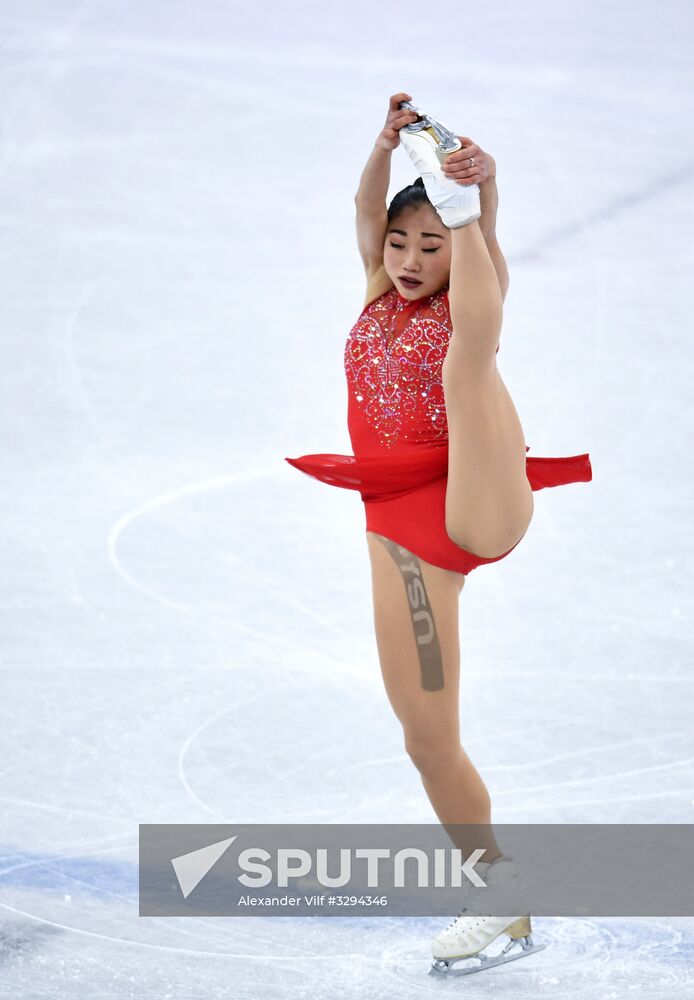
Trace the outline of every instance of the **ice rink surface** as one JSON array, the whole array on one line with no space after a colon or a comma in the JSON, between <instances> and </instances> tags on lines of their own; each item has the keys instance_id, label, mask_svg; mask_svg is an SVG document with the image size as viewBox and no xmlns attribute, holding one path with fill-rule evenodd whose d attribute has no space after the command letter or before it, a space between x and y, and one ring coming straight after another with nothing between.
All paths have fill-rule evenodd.
<instances>
[{"instance_id":1,"label":"ice rink surface","mask_svg":"<svg viewBox=\"0 0 694 1000\"><path fill-rule=\"evenodd\" d=\"M341 353L362 306L365 281L354 234L354 193L392 93L400 91L496 156L500 197L498 235L511 271L499 362L534 455L591 454L594 481L536 493L532 528L509 558L471 573L461 599L462 743L491 789L494 823L690 823L694 821L692 441L693 188L692 7L683 0L647 3L381 4L297 2L285 5L163 2L9 2L1 6L0 115L3 553L0 996L28 998L227 998L239 1000L442 996L608 1000L694 997L694 919L535 918L535 938L551 947L525 961L447 984L427 977L431 937L447 922L437 918L147 919L137 916L137 844L139 823L428 823L436 820L383 689L373 631L369 566L360 496L315 483L282 460L312 452L350 452ZM390 196L415 177L400 149L393 156Z\"/></svg>"}]
</instances>

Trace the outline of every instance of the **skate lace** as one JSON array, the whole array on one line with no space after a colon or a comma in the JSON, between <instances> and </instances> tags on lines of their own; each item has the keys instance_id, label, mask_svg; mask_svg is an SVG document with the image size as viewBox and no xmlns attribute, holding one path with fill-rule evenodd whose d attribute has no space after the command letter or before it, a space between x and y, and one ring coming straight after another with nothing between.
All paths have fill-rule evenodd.
<instances>
[{"instance_id":1,"label":"skate lace","mask_svg":"<svg viewBox=\"0 0 694 1000\"><path fill-rule=\"evenodd\" d=\"M451 920L449 924L446 928L446 930L450 930L458 921L462 917L466 916L470 917L467 907L465 907L460 911L459 911L456 917Z\"/></svg>"}]
</instances>

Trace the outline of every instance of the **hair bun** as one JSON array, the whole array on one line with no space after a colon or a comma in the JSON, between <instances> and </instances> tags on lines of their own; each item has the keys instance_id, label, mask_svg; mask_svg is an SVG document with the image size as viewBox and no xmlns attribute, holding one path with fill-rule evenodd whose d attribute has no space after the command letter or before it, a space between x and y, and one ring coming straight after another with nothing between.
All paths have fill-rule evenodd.
<instances>
[{"instance_id":1,"label":"hair bun","mask_svg":"<svg viewBox=\"0 0 694 1000\"><path fill-rule=\"evenodd\" d=\"M433 206L427 194L423 178L419 175L412 184L409 184L395 195L388 206L387 213L389 226L405 209L415 208L424 204Z\"/></svg>"}]
</instances>

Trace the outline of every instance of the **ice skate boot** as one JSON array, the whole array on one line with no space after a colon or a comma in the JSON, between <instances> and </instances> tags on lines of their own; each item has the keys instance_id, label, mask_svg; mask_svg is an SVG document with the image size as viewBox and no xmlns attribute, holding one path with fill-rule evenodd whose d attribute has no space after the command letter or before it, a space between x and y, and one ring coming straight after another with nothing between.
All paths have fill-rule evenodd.
<instances>
[{"instance_id":1,"label":"ice skate boot","mask_svg":"<svg viewBox=\"0 0 694 1000\"><path fill-rule=\"evenodd\" d=\"M455 920L434 939L432 946L433 962L429 973L434 976L469 975L524 957L544 949L546 945L533 945L530 915L503 916L477 915L464 908ZM517 867L511 858L501 857L490 865L477 865L488 887L470 891L470 896L475 898L475 909L482 909L478 901L485 897L488 903L493 899L495 910L500 899L509 904L509 909L523 909L524 888L520 883ZM511 938L498 953L484 953L484 949L503 934ZM462 968L453 968L456 962L470 959ZM491 895L481 897L481 893L491 891Z\"/></svg>"},{"instance_id":2,"label":"ice skate boot","mask_svg":"<svg viewBox=\"0 0 694 1000\"><path fill-rule=\"evenodd\" d=\"M423 179L427 195L445 225L449 228L457 228L478 219L481 214L479 185L461 185L445 176L440 167L447 156L462 148L462 143L445 124L420 111L409 101L400 102L400 108L412 111L420 115L420 119L405 126L399 132L400 142Z\"/></svg>"}]
</instances>

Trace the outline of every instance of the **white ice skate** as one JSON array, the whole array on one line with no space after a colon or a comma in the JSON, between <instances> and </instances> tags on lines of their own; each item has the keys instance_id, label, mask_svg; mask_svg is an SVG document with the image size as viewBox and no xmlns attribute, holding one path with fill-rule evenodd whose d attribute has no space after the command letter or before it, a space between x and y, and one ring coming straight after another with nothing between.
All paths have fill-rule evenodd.
<instances>
[{"instance_id":1,"label":"white ice skate","mask_svg":"<svg viewBox=\"0 0 694 1000\"><path fill-rule=\"evenodd\" d=\"M524 957L544 949L547 945L535 945L532 940L530 915L498 916L469 914L466 907L455 920L434 939L432 946L433 962L429 973L433 975L468 975ZM484 898L497 904L500 899L518 909L522 904L524 891L517 868L512 859L503 857L489 865L479 865L480 874L487 884L486 888L470 890L470 897L475 897L475 909L482 909L478 901ZM511 938L498 953L482 953L490 944L504 933ZM456 963L468 959L472 961L460 968L452 968ZM480 896L484 892L491 892L485 897Z\"/></svg>"},{"instance_id":2,"label":"white ice skate","mask_svg":"<svg viewBox=\"0 0 694 1000\"><path fill-rule=\"evenodd\" d=\"M416 112L421 118L399 130L400 142L423 179L427 195L445 225L450 229L466 225L481 216L479 185L462 185L445 176L440 166L449 154L462 148L462 143L445 124L420 111L409 101L400 102L400 108Z\"/></svg>"}]
</instances>

